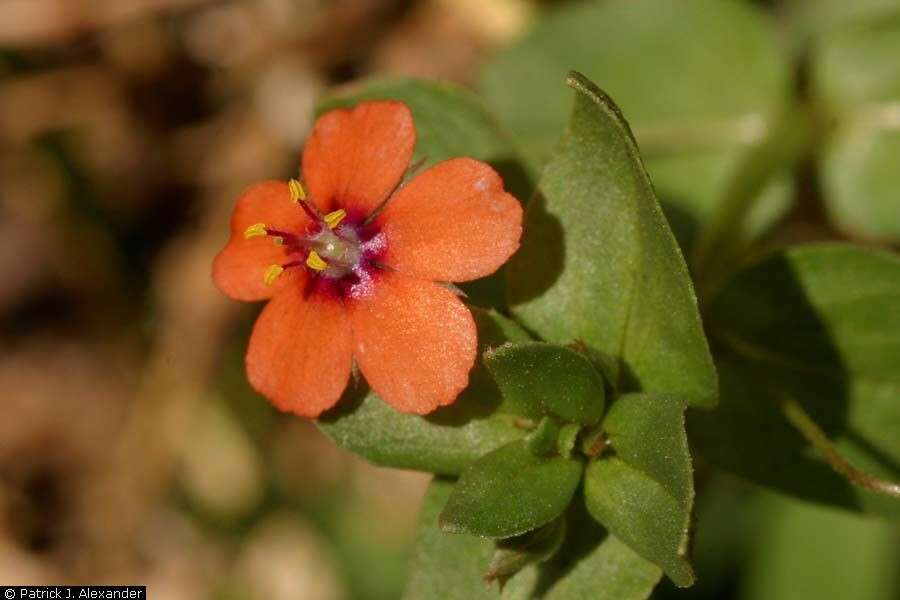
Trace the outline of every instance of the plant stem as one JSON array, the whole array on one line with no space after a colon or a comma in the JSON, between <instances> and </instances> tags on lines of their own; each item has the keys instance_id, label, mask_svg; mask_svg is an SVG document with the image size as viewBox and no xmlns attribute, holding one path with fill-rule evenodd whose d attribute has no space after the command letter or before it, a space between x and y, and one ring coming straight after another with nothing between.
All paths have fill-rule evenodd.
<instances>
[{"instance_id":1,"label":"plant stem","mask_svg":"<svg viewBox=\"0 0 900 600\"><path fill-rule=\"evenodd\" d=\"M603 452L607 444L606 434L602 427L597 427L591 430L587 430L582 433L580 445L581 450L584 455L591 459L599 457Z\"/></svg>"},{"instance_id":2,"label":"plant stem","mask_svg":"<svg viewBox=\"0 0 900 600\"><path fill-rule=\"evenodd\" d=\"M745 222L767 184L777 175L791 170L799 159L807 154L815 141L815 127L812 119L802 107L789 107L775 121L767 136L750 149L736 171L731 177L715 211L702 227L693 250L692 265L701 298L707 296L728 273L746 241L744 232Z\"/></svg>"},{"instance_id":3,"label":"plant stem","mask_svg":"<svg viewBox=\"0 0 900 600\"><path fill-rule=\"evenodd\" d=\"M884 480L862 471L850 464L844 457L840 455L826 435L822 430L796 400L788 397L781 396L780 400L782 410L786 418L801 434L809 443L821 453L833 470L847 479L852 483L867 490L900 499L900 483L893 482Z\"/></svg>"}]
</instances>

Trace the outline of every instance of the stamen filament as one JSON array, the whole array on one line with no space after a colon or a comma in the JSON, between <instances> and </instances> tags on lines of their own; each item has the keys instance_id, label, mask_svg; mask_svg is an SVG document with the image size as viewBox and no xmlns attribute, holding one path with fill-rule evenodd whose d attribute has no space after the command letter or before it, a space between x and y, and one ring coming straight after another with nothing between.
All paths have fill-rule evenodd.
<instances>
[{"instance_id":1,"label":"stamen filament","mask_svg":"<svg viewBox=\"0 0 900 600\"><path fill-rule=\"evenodd\" d=\"M290 245L301 246L305 245L303 238L297 235L292 233L274 229L266 229L266 234L273 237L273 242L277 245L282 245L286 244Z\"/></svg>"},{"instance_id":2,"label":"stamen filament","mask_svg":"<svg viewBox=\"0 0 900 600\"><path fill-rule=\"evenodd\" d=\"M299 202L300 205L309 217L315 222L320 223L322 219L321 214L308 203L309 202L303 201Z\"/></svg>"},{"instance_id":3,"label":"stamen filament","mask_svg":"<svg viewBox=\"0 0 900 600\"><path fill-rule=\"evenodd\" d=\"M266 229L266 234L270 236L280 237L284 238L288 238L295 237L295 235L291 233L280 230L269 228Z\"/></svg>"},{"instance_id":4,"label":"stamen filament","mask_svg":"<svg viewBox=\"0 0 900 600\"><path fill-rule=\"evenodd\" d=\"M317 222L321 222L322 218L318 211L307 202L308 196L305 189L299 180L295 179L291 179L288 183L290 193L291 201L300 205L311 219Z\"/></svg>"}]
</instances>

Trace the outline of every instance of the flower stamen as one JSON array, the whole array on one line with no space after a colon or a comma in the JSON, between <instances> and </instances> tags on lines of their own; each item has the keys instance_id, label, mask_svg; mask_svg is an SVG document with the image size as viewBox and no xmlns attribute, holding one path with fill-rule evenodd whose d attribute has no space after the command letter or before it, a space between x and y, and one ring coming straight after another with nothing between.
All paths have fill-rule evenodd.
<instances>
[{"instance_id":1,"label":"flower stamen","mask_svg":"<svg viewBox=\"0 0 900 600\"><path fill-rule=\"evenodd\" d=\"M266 269L264 276L264 282L267 286L271 286L279 276L283 273L284 269L281 265L273 264Z\"/></svg>"},{"instance_id":2,"label":"flower stamen","mask_svg":"<svg viewBox=\"0 0 900 600\"><path fill-rule=\"evenodd\" d=\"M263 223L257 223L250 226L244 231L243 235L245 239L250 239L258 237L271 236L273 243L278 246L284 245L286 241L290 244L299 244L301 240L295 235L290 233L269 228Z\"/></svg>"},{"instance_id":3,"label":"flower stamen","mask_svg":"<svg viewBox=\"0 0 900 600\"><path fill-rule=\"evenodd\" d=\"M289 188L292 202L297 203L301 201L305 201L307 197L306 192L299 180L295 179L291 179L288 183Z\"/></svg>"},{"instance_id":4,"label":"flower stamen","mask_svg":"<svg viewBox=\"0 0 900 600\"><path fill-rule=\"evenodd\" d=\"M311 250L308 256L306 261L306 265L312 269L320 272L325 270L328 266L328 265L315 250Z\"/></svg>"},{"instance_id":5,"label":"flower stamen","mask_svg":"<svg viewBox=\"0 0 900 600\"><path fill-rule=\"evenodd\" d=\"M343 220L347 215L346 211L343 209L339 209L329 213L324 216L324 220L330 229L335 229Z\"/></svg>"},{"instance_id":6,"label":"flower stamen","mask_svg":"<svg viewBox=\"0 0 900 600\"><path fill-rule=\"evenodd\" d=\"M288 262L270 265L264 273L264 282L269 286L287 269L298 266L305 266L315 275L330 280L341 280L350 277L357 281L364 269L363 263L369 264L370 259L383 250L383 236L379 234L361 241L359 226L352 221L348 222L348 212L340 207L324 215L310 200L310 196L298 179L290 179L288 183L291 203L300 205L315 224L302 232L277 229L262 222L253 224L246 228L243 234L246 239L268 236L275 245L283 248Z\"/></svg>"},{"instance_id":7,"label":"flower stamen","mask_svg":"<svg viewBox=\"0 0 900 600\"><path fill-rule=\"evenodd\" d=\"M260 237L268 235L267 229L265 224L260 222L249 226L244 232L243 235L245 239L250 239L256 237Z\"/></svg>"},{"instance_id":8,"label":"flower stamen","mask_svg":"<svg viewBox=\"0 0 900 600\"><path fill-rule=\"evenodd\" d=\"M282 245L286 243L294 245L302 245L302 239L296 234L280 230L270 228L266 228L265 234L272 237L272 241L277 245Z\"/></svg>"},{"instance_id":9,"label":"flower stamen","mask_svg":"<svg viewBox=\"0 0 900 600\"><path fill-rule=\"evenodd\" d=\"M307 214L313 221L321 223L322 219L321 213L307 201L308 197L307 192L299 180L295 179L290 179L288 183L291 201L296 204L299 204Z\"/></svg>"}]
</instances>

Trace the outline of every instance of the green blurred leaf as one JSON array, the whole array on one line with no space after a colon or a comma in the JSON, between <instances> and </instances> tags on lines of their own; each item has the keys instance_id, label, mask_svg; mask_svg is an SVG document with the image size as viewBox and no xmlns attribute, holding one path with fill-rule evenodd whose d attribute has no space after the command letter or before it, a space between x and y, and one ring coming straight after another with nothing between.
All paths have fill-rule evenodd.
<instances>
[{"instance_id":1,"label":"green blurred leaf","mask_svg":"<svg viewBox=\"0 0 900 600\"><path fill-rule=\"evenodd\" d=\"M827 208L832 218L839 227L852 234L867 238L900 240L900 202L896 199L900 185L900 130L897 116L900 111L900 10L890 19L881 19L835 30L819 39L813 63L813 72L818 99L836 119L837 125L821 156L822 180Z\"/></svg>"},{"instance_id":2,"label":"green blurred leaf","mask_svg":"<svg viewBox=\"0 0 900 600\"><path fill-rule=\"evenodd\" d=\"M774 34L759 13L747 3L716 0L609 0L567 4L541 18L532 32L488 66L481 84L488 102L534 165L544 165L565 125L572 104L566 92L548 83L573 68L585 74L616 99L631 123L662 204L679 239L684 243L714 210L743 159L744 149L760 141L789 96L790 74ZM786 176L768 187L746 230L749 235L768 225L786 210L788 185Z\"/></svg>"},{"instance_id":3,"label":"green blurred leaf","mask_svg":"<svg viewBox=\"0 0 900 600\"><path fill-rule=\"evenodd\" d=\"M695 406L714 406L716 397L716 376L697 310L696 300L684 261L659 208L628 126L613 102L590 82L575 74L568 81L577 93L573 117L559 150L544 172L539 193L529 204L522 247L509 264L509 293L513 312L528 327L549 342L568 343L579 340L621 361L627 389L677 394Z\"/></svg>"},{"instance_id":4,"label":"green blurred leaf","mask_svg":"<svg viewBox=\"0 0 900 600\"><path fill-rule=\"evenodd\" d=\"M884 252L846 245L830 244L799 247L776 254L737 274L712 301L709 312L710 330L722 347L719 362L723 400L715 413L691 414L688 423L693 445L712 463L760 483L807 499L900 517L900 502L861 490L833 472L786 421L779 408L778 394L796 398L855 467L887 479L900 480L900 335L900 257Z\"/></svg>"},{"instance_id":5,"label":"green blurred leaf","mask_svg":"<svg viewBox=\"0 0 900 600\"><path fill-rule=\"evenodd\" d=\"M504 168L511 169L510 175L518 169L521 177L520 159L515 149L477 96L466 89L450 83L406 78L383 78L366 80L337 90L336 94L323 100L316 109L319 114L334 108L351 107L362 101L392 99L406 103L412 111L416 126L417 140L413 161L427 158L429 165L463 155L491 163L503 172Z\"/></svg>"},{"instance_id":6,"label":"green blurred leaf","mask_svg":"<svg viewBox=\"0 0 900 600\"><path fill-rule=\"evenodd\" d=\"M525 441L515 441L486 455L464 470L440 518L440 525L443 531L450 533L466 533L484 537L503 538L519 535L543 526L561 515L569 504L581 478L583 463L578 460L556 457L540 457L533 454Z\"/></svg>"},{"instance_id":7,"label":"green blurred leaf","mask_svg":"<svg viewBox=\"0 0 900 600\"><path fill-rule=\"evenodd\" d=\"M449 83L401 78L368 80L339 90L339 95L327 98L318 105L318 113L334 108L352 106L364 100L394 99L406 103L413 113L417 134L417 140L413 163L424 158L429 166L454 157L467 156L490 163L503 177L506 189L524 203L530 195L533 184L517 152L477 96L463 88ZM502 270L490 277L458 285L468 296L468 301L476 305L488 307L503 307L505 302L504 275Z\"/></svg>"},{"instance_id":8,"label":"green blurred leaf","mask_svg":"<svg viewBox=\"0 0 900 600\"><path fill-rule=\"evenodd\" d=\"M685 587L692 585L695 577L687 560L688 530L694 494L691 460L684 428L684 407L677 399L659 395L628 394L621 397L612 405L603 425L614 454L589 463L585 478L585 500L590 514L642 556L658 565L678 586Z\"/></svg>"},{"instance_id":9,"label":"green blurred leaf","mask_svg":"<svg viewBox=\"0 0 900 600\"><path fill-rule=\"evenodd\" d=\"M845 26L863 22L872 22L886 20L900 15L900 3L896 0L855 0L851 2L844 0L784 0L783 5L783 13L789 26L793 31L794 36L802 42L808 42L809 38L825 34Z\"/></svg>"},{"instance_id":10,"label":"green blurred leaf","mask_svg":"<svg viewBox=\"0 0 900 600\"><path fill-rule=\"evenodd\" d=\"M479 360L470 377L470 385L454 404L425 417L400 413L386 404L373 392L363 386L351 387L337 407L317 421L318 426L337 443L375 463L398 468L414 469L452 475L459 474L466 465L503 444L524 437L525 432L514 424L515 416L500 411L501 397L490 374ZM480 351L511 340L527 340L527 334L511 321L492 311L473 309L478 330Z\"/></svg>"},{"instance_id":11,"label":"green blurred leaf","mask_svg":"<svg viewBox=\"0 0 900 600\"><path fill-rule=\"evenodd\" d=\"M822 159L823 182L826 188L826 202L831 218L837 226L849 234L864 238L895 241L900 239L900 204L897 200L897 192L900 182L897 166L900 162L900 132L876 128L854 129L844 129L835 135Z\"/></svg>"},{"instance_id":12,"label":"green blurred leaf","mask_svg":"<svg viewBox=\"0 0 900 600\"><path fill-rule=\"evenodd\" d=\"M539 342L527 342L500 346L487 352L484 357L485 364L492 373L505 401L511 405L521 407L523 416L538 416L549 412L567 421L585 424L596 424L603 415L605 396L604 381L599 372L586 357L565 347Z\"/></svg>"},{"instance_id":13,"label":"green blurred leaf","mask_svg":"<svg viewBox=\"0 0 900 600\"><path fill-rule=\"evenodd\" d=\"M900 596L900 584L897 567L900 562L900 536L895 525L883 521L844 514L769 494L758 499L756 509L759 525L754 532L754 551L746 554L747 574L742 580L742 599L754 600L894 600Z\"/></svg>"}]
</instances>

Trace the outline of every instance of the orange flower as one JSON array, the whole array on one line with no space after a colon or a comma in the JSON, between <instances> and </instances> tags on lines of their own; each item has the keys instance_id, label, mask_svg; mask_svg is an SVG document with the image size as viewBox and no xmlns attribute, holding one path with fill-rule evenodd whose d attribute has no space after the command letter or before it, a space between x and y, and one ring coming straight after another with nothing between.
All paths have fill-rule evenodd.
<instances>
[{"instance_id":1,"label":"orange flower","mask_svg":"<svg viewBox=\"0 0 900 600\"><path fill-rule=\"evenodd\" d=\"M231 239L213 262L213 279L221 291L235 299L249 301L269 299L251 334L246 360L249 382L278 408L307 417L316 417L338 401L350 375L353 358L373 390L399 411L422 414L452 403L465 386L476 355L476 331L473 316L457 296L439 282L458 282L481 278L497 270L518 249L523 211L516 199L503 190L503 181L490 166L469 158L452 159L431 167L407 183L401 184L414 150L416 133L411 113L403 102L363 102L351 110L334 110L319 118L301 157L305 183L268 181L251 187L239 199L231 220Z\"/></svg>"}]
</instances>

